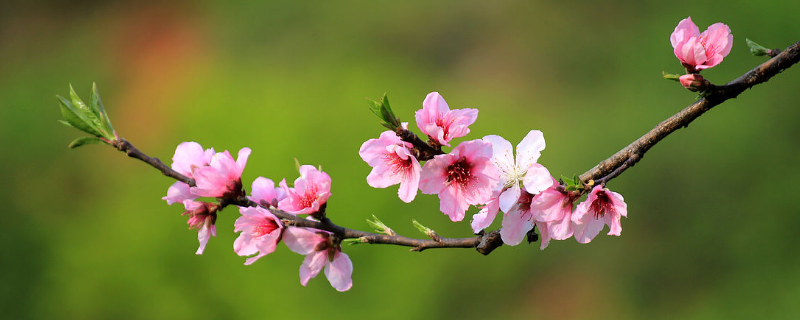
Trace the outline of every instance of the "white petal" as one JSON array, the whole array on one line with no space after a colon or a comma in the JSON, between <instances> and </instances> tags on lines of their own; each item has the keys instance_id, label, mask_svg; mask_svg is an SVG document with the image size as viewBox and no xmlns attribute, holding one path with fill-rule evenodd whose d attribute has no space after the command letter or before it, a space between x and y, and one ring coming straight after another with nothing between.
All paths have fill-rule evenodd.
<instances>
[{"instance_id":1,"label":"white petal","mask_svg":"<svg viewBox=\"0 0 800 320\"><path fill-rule=\"evenodd\" d=\"M521 142L517 146L516 162L518 167L525 170L535 163L536 163L541 154L541 151L545 149L545 141L542 132L538 130L531 130Z\"/></svg>"}]
</instances>

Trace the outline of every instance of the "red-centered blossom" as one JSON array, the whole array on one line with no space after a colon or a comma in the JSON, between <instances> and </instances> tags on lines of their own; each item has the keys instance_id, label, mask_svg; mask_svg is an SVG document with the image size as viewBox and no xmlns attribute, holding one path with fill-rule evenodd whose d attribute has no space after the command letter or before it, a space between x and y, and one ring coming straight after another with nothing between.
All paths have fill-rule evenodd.
<instances>
[{"instance_id":1,"label":"red-centered blossom","mask_svg":"<svg viewBox=\"0 0 800 320\"><path fill-rule=\"evenodd\" d=\"M189 219L187 222L191 229L196 229L198 232L198 240L200 244L196 254L199 255L203 254L205 247L211 236L216 237L216 230L215 221L217 216L216 213L216 204L209 203L190 200L183 201L186 210L182 215L188 215Z\"/></svg>"},{"instance_id":2,"label":"red-centered blossom","mask_svg":"<svg viewBox=\"0 0 800 320\"><path fill-rule=\"evenodd\" d=\"M325 231L293 227L287 227L284 233L283 241L291 250L299 254L306 256L300 268L300 281L303 286L306 286L309 280L317 276L324 268L326 277L332 286L338 291L346 291L350 289L352 285L352 277L353 265L347 254L342 253L340 245L334 245L330 233Z\"/></svg>"},{"instance_id":3,"label":"red-centered blossom","mask_svg":"<svg viewBox=\"0 0 800 320\"><path fill-rule=\"evenodd\" d=\"M281 188L276 188L274 182L270 179L262 177L257 177L252 184L251 195L249 199L263 206L270 207L268 206L276 207L278 206L278 202L282 200L286 197L286 192Z\"/></svg>"},{"instance_id":4,"label":"red-centered blossom","mask_svg":"<svg viewBox=\"0 0 800 320\"><path fill-rule=\"evenodd\" d=\"M690 74L701 71L699 70L710 68L722 62L723 58L728 55L732 47L733 38L730 29L727 25L720 23L716 23L712 25L705 31L700 33L698 28L692 21L689 16L685 19L681 20L670 37L670 41L674 49L674 53Z\"/></svg>"},{"instance_id":5,"label":"red-centered blossom","mask_svg":"<svg viewBox=\"0 0 800 320\"><path fill-rule=\"evenodd\" d=\"M416 111L415 118L419 129L431 139L441 145L450 146L449 142L454 138L462 137L466 135L470 132L468 126L475 122L478 114L478 110L469 108L451 110L441 95L437 92L432 92L426 96L423 105L423 109Z\"/></svg>"},{"instance_id":6,"label":"red-centered blossom","mask_svg":"<svg viewBox=\"0 0 800 320\"><path fill-rule=\"evenodd\" d=\"M185 176L190 178L194 178L193 171L198 168L208 166L214 154L214 148L204 150L201 145L195 142L182 142L176 149L175 153L172 159L172 169ZM185 183L178 181L173 184L168 190L168 195L162 198L170 205L174 203L181 203L186 200L195 200L198 196L190 193L190 187Z\"/></svg>"},{"instance_id":7,"label":"red-centered blossom","mask_svg":"<svg viewBox=\"0 0 800 320\"><path fill-rule=\"evenodd\" d=\"M538 194L532 201L530 206L536 220L547 223L547 228L552 239L559 240L567 239L573 235L573 228L571 220L573 205L573 197L568 193L561 192L557 188L558 184L555 179L552 187Z\"/></svg>"},{"instance_id":8,"label":"red-centered blossom","mask_svg":"<svg viewBox=\"0 0 800 320\"><path fill-rule=\"evenodd\" d=\"M325 204L330 195L331 179L329 175L310 165L302 165L299 170L301 176L294 181L294 188L289 188L284 179L279 184L286 194L286 198L278 202L278 208L292 214L310 214L319 212L321 207Z\"/></svg>"},{"instance_id":9,"label":"red-centered blossom","mask_svg":"<svg viewBox=\"0 0 800 320\"><path fill-rule=\"evenodd\" d=\"M259 207L240 207L241 216L235 221L235 232L242 232L234 243L234 251L241 256L249 256L258 253L256 256L251 257L246 260L245 265L250 265L261 257L274 252L281 237L284 227L278 218L266 209Z\"/></svg>"},{"instance_id":10,"label":"red-centered blossom","mask_svg":"<svg viewBox=\"0 0 800 320\"><path fill-rule=\"evenodd\" d=\"M250 149L245 147L239 151L236 162L227 150L221 153L218 153L213 156L208 166L195 169L193 173L196 184L196 186L191 188L192 193L198 196L219 198L224 197L233 197L241 195L242 189L241 176L251 151Z\"/></svg>"},{"instance_id":11,"label":"red-centered blossom","mask_svg":"<svg viewBox=\"0 0 800 320\"><path fill-rule=\"evenodd\" d=\"M622 216L627 217L627 207L623 197L619 194L597 185L592 190L587 197L587 199L579 204L573 214L571 219L574 224L574 235L576 240L580 243L588 243L602 230L605 225L609 225L609 230L608 235L612 235L619 236L622 230L620 221Z\"/></svg>"},{"instance_id":12,"label":"red-centered blossom","mask_svg":"<svg viewBox=\"0 0 800 320\"><path fill-rule=\"evenodd\" d=\"M420 189L425 194L438 194L440 201L440 210L447 215L454 221L462 221L469 205L487 204L492 196L492 190L499 182L497 170L491 162L492 148L491 143L481 140L474 140L461 143L448 154L438 155L424 165L420 182Z\"/></svg>"},{"instance_id":13,"label":"red-centered blossom","mask_svg":"<svg viewBox=\"0 0 800 320\"><path fill-rule=\"evenodd\" d=\"M398 192L399 198L406 203L413 201L417 193L420 177L421 167L418 161L412 154L410 150L413 146L409 143L402 140L393 131L384 131L378 139L371 139L362 144L359 154L364 161L373 168L367 178L368 184L375 188L385 188L399 183L400 185Z\"/></svg>"}]
</instances>

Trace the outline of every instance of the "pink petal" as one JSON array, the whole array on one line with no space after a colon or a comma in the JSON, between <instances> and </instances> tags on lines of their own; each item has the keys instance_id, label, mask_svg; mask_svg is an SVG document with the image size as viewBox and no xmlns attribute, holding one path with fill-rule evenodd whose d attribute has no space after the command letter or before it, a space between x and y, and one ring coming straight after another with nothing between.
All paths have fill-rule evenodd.
<instances>
[{"instance_id":1,"label":"pink petal","mask_svg":"<svg viewBox=\"0 0 800 320\"><path fill-rule=\"evenodd\" d=\"M408 170L407 174L404 179L400 181L400 186L398 191L398 195L401 200L407 203L412 202L415 198L417 191L419 187L421 172L421 168L419 163L416 158L412 158L412 168Z\"/></svg>"},{"instance_id":2,"label":"pink petal","mask_svg":"<svg viewBox=\"0 0 800 320\"><path fill-rule=\"evenodd\" d=\"M452 222L457 222L463 220L465 213L469 206L464 195L459 188L451 186L443 189L439 194L440 204L440 211L449 216Z\"/></svg>"},{"instance_id":3,"label":"pink petal","mask_svg":"<svg viewBox=\"0 0 800 320\"><path fill-rule=\"evenodd\" d=\"M200 244L198 249L196 252L197 255L202 255L206 246L206 245L209 240L211 235L216 236L216 229L215 225L211 224L209 218L207 218L205 223L198 231L198 240Z\"/></svg>"},{"instance_id":4,"label":"pink petal","mask_svg":"<svg viewBox=\"0 0 800 320\"><path fill-rule=\"evenodd\" d=\"M257 177L252 184L251 195L249 199L258 203L267 206L274 202L273 201L277 202L284 199L286 195L282 189L276 188L274 182L270 179L262 177Z\"/></svg>"},{"instance_id":5,"label":"pink petal","mask_svg":"<svg viewBox=\"0 0 800 320\"><path fill-rule=\"evenodd\" d=\"M316 251L309 254L305 257L303 262L300 267L299 275L300 277L300 282L305 287L310 279L316 277L326 264L327 260L327 250L323 250L321 251Z\"/></svg>"},{"instance_id":6,"label":"pink petal","mask_svg":"<svg viewBox=\"0 0 800 320\"><path fill-rule=\"evenodd\" d=\"M246 165L248 159L250 154L251 154L251 149L247 147L240 149L236 162L236 168L235 178L240 178Z\"/></svg>"},{"instance_id":7,"label":"pink petal","mask_svg":"<svg viewBox=\"0 0 800 320\"><path fill-rule=\"evenodd\" d=\"M208 165L210 158L206 157L206 151L204 151L201 145L195 142L184 142L179 144L172 159L173 161L172 168L182 174L188 177L192 178L192 166L199 167Z\"/></svg>"},{"instance_id":8,"label":"pink petal","mask_svg":"<svg viewBox=\"0 0 800 320\"><path fill-rule=\"evenodd\" d=\"M672 43L673 48L677 48L678 44L682 43L686 41L690 38L699 36L700 32L698 27L692 22L691 17L687 17L686 19L681 20L670 37L671 45Z\"/></svg>"},{"instance_id":9,"label":"pink petal","mask_svg":"<svg viewBox=\"0 0 800 320\"><path fill-rule=\"evenodd\" d=\"M578 243L584 243L582 244L588 243L602 230L605 225L604 221L599 219L595 219L594 217L590 217L585 223L579 224L574 224L574 236Z\"/></svg>"},{"instance_id":10,"label":"pink petal","mask_svg":"<svg viewBox=\"0 0 800 320\"><path fill-rule=\"evenodd\" d=\"M181 203L187 200L193 200L198 197L191 194L189 185L183 182L177 181L169 187L167 196L163 197L162 196L162 200L166 200L169 205L176 203Z\"/></svg>"},{"instance_id":11,"label":"pink petal","mask_svg":"<svg viewBox=\"0 0 800 320\"><path fill-rule=\"evenodd\" d=\"M290 250L299 254L306 255L313 252L316 245L325 240L315 233L304 228L292 227L287 227L284 231L282 240Z\"/></svg>"},{"instance_id":12,"label":"pink petal","mask_svg":"<svg viewBox=\"0 0 800 320\"><path fill-rule=\"evenodd\" d=\"M574 231L573 226L571 219L571 212L572 206L570 206L562 209L563 215L561 219L548 222L548 228L550 232L551 237L556 240L564 240L572 236Z\"/></svg>"},{"instance_id":13,"label":"pink petal","mask_svg":"<svg viewBox=\"0 0 800 320\"><path fill-rule=\"evenodd\" d=\"M518 201L521 194L521 190L518 184L514 184L511 188L507 189L500 194L499 199L499 206L500 210L507 213Z\"/></svg>"},{"instance_id":14,"label":"pink petal","mask_svg":"<svg viewBox=\"0 0 800 320\"><path fill-rule=\"evenodd\" d=\"M471 226L474 232L477 233L482 230L491 225L497 214L499 210L499 195L501 190L493 190L492 196L490 200L477 214L473 215L473 219L471 223Z\"/></svg>"},{"instance_id":15,"label":"pink petal","mask_svg":"<svg viewBox=\"0 0 800 320\"><path fill-rule=\"evenodd\" d=\"M541 241L540 250L543 250L548 246L551 239L550 234L547 223L534 220L536 221L534 223L538 231L540 239L539 238L540 243Z\"/></svg>"},{"instance_id":16,"label":"pink petal","mask_svg":"<svg viewBox=\"0 0 800 320\"><path fill-rule=\"evenodd\" d=\"M456 160L451 154L447 154L443 155L437 155L432 159L426 162L422 169L420 177L419 188L423 194L438 194L446 185L446 180L445 169Z\"/></svg>"},{"instance_id":17,"label":"pink petal","mask_svg":"<svg viewBox=\"0 0 800 320\"><path fill-rule=\"evenodd\" d=\"M349 290L352 285L352 279L353 265L347 254L337 251L333 260L325 268L325 274L333 288L341 292Z\"/></svg>"},{"instance_id":18,"label":"pink petal","mask_svg":"<svg viewBox=\"0 0 800 320\"><path fill-rule=\"evenodd\" d=\"M502 226L500 233L504 243L513 246L518 245L525 237L528 231L532 229L534 225L534 221L528 212L522 211L519 206L516 206L503 216Z\"/></svg>"}]
</instances>

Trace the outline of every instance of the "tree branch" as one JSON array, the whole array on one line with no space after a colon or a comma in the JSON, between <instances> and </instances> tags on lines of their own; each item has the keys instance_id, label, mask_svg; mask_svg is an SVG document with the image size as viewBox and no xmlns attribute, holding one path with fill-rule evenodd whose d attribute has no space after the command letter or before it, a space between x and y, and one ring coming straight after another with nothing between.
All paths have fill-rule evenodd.
<instances>
[{"instance_id":1,"label":"tree branch","mask_svg":"<svg viewBox=\"0 0 800 320\"><path fill-rule=\"evenodd\" d=\"M714 87L701 99L659 124L649 132L580 176L581 180L588 184L591 179L596 183L606 183L637 163L650 148L667 136L678 129L686 126L705 112L727 100L736 97L745 90L767 81L775 75L797 63L800 59L800 42L797 42L773 58L738 78L725 85ZM417 239L396 235L381 235L343 227L335 224L325 216L319 221L304 219L270 206L261 205L243 196L235 199L220 199L221 208L230 204L246 207L259 206L269 210L283 221L286 225L300 227L313 228L331 232L341 239L358 238L364 243L377 244L387 244L412 247L411 251L421 251L432 248L474 248L485 256L503 244L498 230L466 238L445 238L436 236L435 239ZM156 158L149 157L123 138L112 141L112 145L117 149L124 152L130 157L138 159L161 171L164 175L193 186L195 181L175 171ZM408 130L398 130L398 134L404 140L412 143L426 158L443 152L441 150L428 145Z\"/></svg>"},{"instance_id":2,"label":"tree branch","mask_svg":"<svg viewBox=\"0 0 800 320\"><path fill-rule=\"evenodd\" d=\"M797 42L776 56L729 83L721 86L713 86L707 93L705 97L695 102L678 113L660 123L652 130L583 174L579 177L584 183L588 183L592 180L596 180L595 183L606 183L637 163L650 148L667 136L682 127L687 127L691 122L710 109L730 99L735 98L744 91L756 85L767 81L779 73L800 61L800 42Z\"/></svg>"}]
</instances>

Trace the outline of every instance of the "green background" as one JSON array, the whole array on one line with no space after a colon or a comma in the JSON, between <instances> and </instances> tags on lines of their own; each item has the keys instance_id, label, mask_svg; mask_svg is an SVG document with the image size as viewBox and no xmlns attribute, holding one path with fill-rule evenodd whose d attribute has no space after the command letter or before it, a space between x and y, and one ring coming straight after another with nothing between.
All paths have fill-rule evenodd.
<instances>
[{"instance_id":1,"label":"green background","mask_svg":"<svg viewBox=\"0 0 800 320\"><path fill-rule=\"evenodd\" d=\"M110 319L366 318L423 319L708 319L793 318L800 314L799 158L800 67L796 67L718 107L654 147L641 162L608 185L626 197L629 210L621 238L601 235L588 245L556 240L543 252L534 244L500 248L487 257L465 248L411 253L404 247L365 245L344 247L354 263L353 288L338 294L321 275L302 288L297 274L302 257L283 248L247 267L233 251L235 208L224 209L218 220L218 236L210 241L204 255L196 256L196 232L188 230L181 207L160 201L172 181L146 165L108 147L93 145L70 151L66 145L82 133L56 123L60 116L54 94L67 95L70 82L85 100L95 80L118 133L150 155L168 161L181 141L195 141L219 151L250 147L253 151L243 177L246 187L258 176L295 179L294 157L304 164L322 165L333 179L328 215L338 224L366 231L372 213L404 236L424 237L411 226L412 217L450 238L470 236L468 221L453 223L438 210L438 198L421 194L409 205L396 197L397 187L373 190L364 181L370 169L357 155L360 144L383 131L363 100L388 92L394 111L414 129L413 114L429 91L440 91L452 108L475 107L481 111L467 140L498 133L515 144L531 129L543 130L548 145L540 160L555 176L581 174L693 101L696 95L661 77L661 72L682 72L668 39L678 21L690 15L702 30L719 20L729 25L734 35L733 50L721 65L702 72L713 84L728 82L766 60L749 54L744 39L748 37L768 47L785 47L799 40L798 1L640 2L332 1L173 2L32 2L15 0L0 2L0 142L3 146L0 239L0 305L3 318Z\"/></svg>"}]
</instances>

